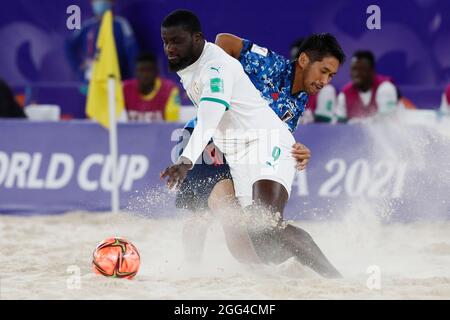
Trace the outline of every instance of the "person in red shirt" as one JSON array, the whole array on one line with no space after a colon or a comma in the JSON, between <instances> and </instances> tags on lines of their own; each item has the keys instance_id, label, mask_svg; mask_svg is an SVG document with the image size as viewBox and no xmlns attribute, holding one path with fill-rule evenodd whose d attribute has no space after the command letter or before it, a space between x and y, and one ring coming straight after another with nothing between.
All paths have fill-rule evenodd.
<instances>
[{"instance_id":1,"label":"person in red shirt","mask_svg":"<svg viewBox=\"0 0 450 320\"><path fill-rule=\"evenodd\" d=\"M155 56L149 53L143 53L137 58L136 65L136 79L124 81L124 92L125 104L129 121L152 122L164 122L162 121L173 122L178 121L180 106L179 90L176 84L170 80L160 77Z\"/></svg>"},{"instance_id":2,"label":"person in red shirt","mask_svg":"<svg viewBox=\"0 0 450 320\"><path fill-rule=\"evenodd\" d=\"M375 68L375 59L373 53L369 51L358 51L353 54L350 73L351 77L351 82L344 86L338 97L337 106L336 110L338 121L343 121L371 117L379 113L386 114L396 110L398 105L399 99L398 91L390 77L377 74Z\"/></svg>"},{"instance_id":3,"label":"person in red shirt","mask_svg":"<svg viewBox=\"0 0 450 320\"><path fill-rule=\"evenodd\" d=\"M443 93L442 96L440 109L442 113L447 115L450 114L450 86L449 84Z\"/></svg>"}]
</instances>

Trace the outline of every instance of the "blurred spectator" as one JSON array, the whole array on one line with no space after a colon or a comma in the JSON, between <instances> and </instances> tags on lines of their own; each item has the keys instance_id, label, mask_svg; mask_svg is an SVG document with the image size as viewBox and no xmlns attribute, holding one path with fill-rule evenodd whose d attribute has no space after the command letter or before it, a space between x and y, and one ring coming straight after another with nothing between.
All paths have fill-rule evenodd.
<instances>
[{"instance_id":1,"label":"blurred spectator","mask_svg":"<svg viewBox=\"0 0 450 320\"><path fill-rule=\"evenodd\" d=\"M124 82L124 92L125 104L128 116L128 120L133 121L155 122L160 121L170 121L168 122L178 121L179 118L180 104L179 90L175 83L158 75L158 69L156 59L152 54L147 53L143 53L136 59L136 79L128 80Z\"/></svg>"},{"instance_id":2,"label":"blurred spectator","mask_svg":"<svg viewBox=\"0 0 450 320\"><path fill-rule=\"evenodd\" d=\"M313 121L317 123L320 122L334 122L334 111L336 108L336 98L337 94L334 86L330 84L327 84L320 90L318 94L310 96L308 101L307 106L313 116Z\"/></svg>"},{"instance_id":3,"label":"blurred spectator","mask_svg":"<svg viewBox=\"0 0 450 320\"><path fill-rule=\"evenodd\" d=\"M353 54L350 69L351 82L344 86L341 93L338 96L336 110L336 116L338 121L343 122L353 119L358 119L370 117L376 114L387 114L397 110L399 100L397 88L394 85L390 77L376 74L375 65L375 59L373 53L369 51L357 51Z\"/></svg>"},{"instance_id":4,"label":"blurred spectator","mask_svg":"<svg viewBox=\"0 0 450 320\"><path fill-rule=\"evenodd\" d=\"M450 85L448 85L446 89L442 95L441 105L440 106L440 110L442 114L449 115L450 113Z\"/></svg>"},{"instance_id":5,"label":"blurred spectator","mask_svg":"<svg viewBox=\"0 0 450 320\"><path fill-rule=\"evenodd\" d=\"M315 95L310 95L307 102L305 112L300 120L302 124L305 124L313 122L332 122L336 103L336 89L331 84L327 84ZM294 42L291 46L290 51L291 59L294 60L298 59L300 46L304 38L300 38Z\"/></svg>"},{"instance_id":6,"label":"blurred spectator","mask_svg":"<svg viewBox=\"0 0 450 320\"><path fill-rule=\"evenodd\" d=\"M92 70L92 64L95 57L96 49L96 42L103 14L108 10L113 8L114 0L91 0L92 9L94 13L94 17L86 21L80 30L76 30L70 38L66 42L66 52L70 65L81 81L89 81ZM134 70L134 60L138 51L137 45L132 28L124 17L114 16L114 36L116 44L122 79L132 78Z\"/></svg>"},{"instance_id":7,"label":"blurred spectator","mask_svg":"<svg viewBox=\"0 0 450 320\"><path fill-rule=\"evenodd\" d=\"M0 118L26 118L26 116L23 109L17 102L12 91L7 84L7 83L0 79Z\"/></svg>"},{"instance_id":8,"label":"blurred spectator","mask_svg":"<svg viewBox=\"0 0 450 320\"><path fill-rule=\"evenodd\" d=\"M402 95L402 94L399 88L397 87L396 86L397 92L397 96L399 101L398 103L398 107L402 109L417 109L416 105L409 99Z\"/></svg>"}]
</instances>

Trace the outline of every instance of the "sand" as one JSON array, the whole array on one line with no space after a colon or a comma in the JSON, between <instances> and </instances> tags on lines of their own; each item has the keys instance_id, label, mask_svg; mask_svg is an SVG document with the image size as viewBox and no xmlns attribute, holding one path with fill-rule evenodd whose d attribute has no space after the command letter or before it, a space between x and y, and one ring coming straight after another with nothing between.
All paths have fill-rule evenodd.
<instances>
[{"instance_id":1,"label":"sand","mask_svg":"<svg viewBox=\"0 0 450 320\"><path fill-rule=\"evenodd\" d=\"M213 223L209 229L203 260L196 264L187 264L184 258L181 231L186 217L159 219L152 219L125 213L120 214L75 212L59 215L32 216L28 217L0 215L0 264L2 268L0 279L0 299L7 299L450 299L450 222L417 222L406 224L387 224L368 214L356 211L351 213L342 221L326 222L294 221L310 233L328 257L344 275L344 279L334 280L324 279L292 259L276 266L248 266L237 263L227 249L221 227L218 223ZM142 259L141 269L134 280L113 279L93 274L91 267L92 251L100 240L114 235L125 237L134 243L140 251Z\"/></svg>"}]
</instances>

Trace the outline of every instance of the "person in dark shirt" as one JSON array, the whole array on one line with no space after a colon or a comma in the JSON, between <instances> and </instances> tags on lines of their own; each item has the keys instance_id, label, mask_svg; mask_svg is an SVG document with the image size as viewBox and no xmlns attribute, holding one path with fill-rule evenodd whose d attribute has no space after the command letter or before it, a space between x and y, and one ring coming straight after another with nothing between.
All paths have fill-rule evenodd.
<instances>
[{"instance_id":1,"label":"person in dark shirt","mask_svg":"<svg viewBox=\"0 0 450 320\"><path fill-rule=\"evenodd\" d=\"M27 118L21 106L17 102L12 91L9 87L6 82L0 79L0 118Z\"/></svg>"},{"instance_id":2,"label":"person in dark shirt","mask_svg":"<svg viewBox=\"0 0 450 320\"><path fill-rule=\"evenodd\" d=\"M111 0L90 0L94 16L85 22L80 30L76 30L66 41L65 46L66 55L70 64L80 81L89 81L91 77L93 62L95 59L97 39L103 15L108 10L113 10L115 1ZM114 14L113 23L114 38L116 45L122 79L128 79L133 77L135 67L134 62L138 52L138 45L132 28L128 21L124 18Z\"/></svg>"}]
</instances>

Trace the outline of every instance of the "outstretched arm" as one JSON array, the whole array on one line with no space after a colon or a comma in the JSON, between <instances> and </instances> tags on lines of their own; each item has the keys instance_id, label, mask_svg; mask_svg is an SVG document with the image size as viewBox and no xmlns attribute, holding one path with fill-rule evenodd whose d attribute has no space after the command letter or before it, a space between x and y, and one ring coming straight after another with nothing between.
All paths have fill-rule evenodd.
<instances>
[{"instance_id":1,"label":"outstretched arm","mask_svg":"<svg viewBox=\"0 0 450 320\"><path fill-rule=\"evenodd\" d=\"M221 33L217 35L215 40L215 44L222 48L223 50L233 57L237 59L239 58L243 45L242 39L232 34L226 33Z\"/></svg>"},{"instance_id":2,"label":"outstretched arm","mask_svg":"<svg viewBox=\"0 0 450 320\"><path fill-rule=\"evenodd\" d=\"M201 81L202 93L198 103L197 124L192 134L186 147L175 165L170 166L160 174L161 179L168 178L167 184L170 189L175 186L181 184L185 177L188 170L192 168L197 160L202 154L205 148L212 137L220 122L226 110L230 108L231 99L233 87L233 75L228 66L220 61L212 61L203 67L199 80Z\"/></svg>"},{"instance_id":3,"label":"outstretched arm","mask_svg":"<svg viewBox=\"0 0 450 320\"><path fill-rule=\"evenodd\" d=\"M181 185L186 176L188 170L192 168L199 157L200 157L211 138L221 119L226 110L225 106L219 103L206 100L203 100L199 106L197 116L197 124L191 136L187 145L176 164L168 167L160 174L160 179L168 178L167 185L169 189Z\"/></svg>"}]
</instances>

